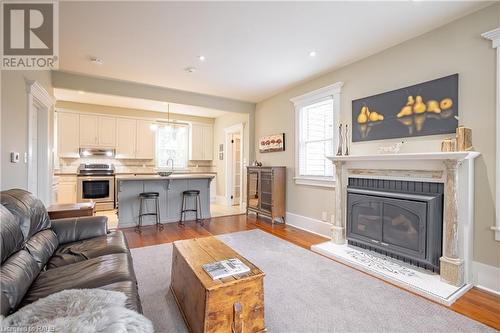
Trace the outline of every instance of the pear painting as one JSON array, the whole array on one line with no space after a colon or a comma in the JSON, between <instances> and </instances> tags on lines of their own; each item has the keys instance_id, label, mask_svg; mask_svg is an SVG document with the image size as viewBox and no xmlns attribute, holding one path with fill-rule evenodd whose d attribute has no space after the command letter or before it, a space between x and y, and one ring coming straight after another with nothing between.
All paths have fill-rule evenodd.
<instances>
[{"instance_id":1,"label":"pear painting","mask_svg":"<svg viewBox=\"0 0 500 333\"><path fill-rule=\"evenodd\" d=\"M352 121L353 125L352 136L353 142L422 136L454 133L458 125L458 73L449 76L384 93L352 101Z\"/></svg>"}]
</instances>

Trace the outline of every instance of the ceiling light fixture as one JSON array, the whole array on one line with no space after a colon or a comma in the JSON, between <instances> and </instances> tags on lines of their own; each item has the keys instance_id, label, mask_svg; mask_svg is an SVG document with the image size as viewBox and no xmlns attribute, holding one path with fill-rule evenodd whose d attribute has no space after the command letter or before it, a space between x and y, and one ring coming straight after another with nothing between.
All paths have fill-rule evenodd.
<instances>
[{"instance_id":1,"label":"ceiling light fixture","mask_svg":"<svg viewBox=\"0 0 500 333\"><path fill-rule=\"evenodd\" d=\"M85 91L80 90L79 89L78 94L84 95L82 94L85 94Z\"/></svg>"},{"instance_id":2,"label":"ceiling light fixture","mask_svg":"<svg viewBox=\"0 0 500 333\"><path fill-rule=\"evenodd\" d=\"M311 51L309 54L310 57L315 57L316 55L316 51Z\"/></svg>"},{"instance_id":3,"label":"ceiling light fixture","mask_svg":"<svg viewBox=\"0 0 500 333\"><path fill-rule=\"evenodd\" d=\"M198 59L203 62L206 60L205 56L201 55L197 57L199 58Z\"/></svg>"},{"instance_id":4,"label":"ceiling light fixture","mask_svg":"<svg viewBox=\"0 0 500 333\"><path fill-rule=\"evenodd\" d=\"M185 71L189 73L193 73L196 72L197 68L193 67L189 67L185 68Z\"/></svg>"}]
</instances>

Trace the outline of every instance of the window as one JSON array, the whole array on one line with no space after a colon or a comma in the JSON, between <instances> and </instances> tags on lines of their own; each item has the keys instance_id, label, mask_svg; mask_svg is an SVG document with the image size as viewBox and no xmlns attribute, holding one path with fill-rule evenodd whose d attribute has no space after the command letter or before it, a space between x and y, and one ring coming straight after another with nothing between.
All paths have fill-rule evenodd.
<instances>
[{"instance_id":1,"label":"window","mask_svg":"<svg viewBox=\"0 0 500 333\"><path fill-rule=\"evenodd\" d=\"M175 169L183 169L187 168L188 156L188 124L165 124L158 127L156 134L156 164L157 168L170 168L171 164L167 164L168 160L171 159L175 162L173 164Z\"/></svg>"},{"instance_id":2,"label":"window","mask_svg":"<svg viewBox=\"0 0 500 333\"><path fill-rule=\"evenodd\" d=\"M332 156L337 145L338 139L338 127L340 108L340 90L342 83L335 84L292 99L295 106L296 118L296 159L295 182L299 184L332 187L334 184L334 167L332 162L325 156Z\"/></svg>"}]
</instances>

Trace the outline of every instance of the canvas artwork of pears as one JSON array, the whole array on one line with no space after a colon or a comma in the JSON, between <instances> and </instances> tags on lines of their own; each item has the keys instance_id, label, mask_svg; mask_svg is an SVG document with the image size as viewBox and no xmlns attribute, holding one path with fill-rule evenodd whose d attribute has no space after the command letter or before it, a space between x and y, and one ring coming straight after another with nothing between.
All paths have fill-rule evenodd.
<instances>
[{"instance_id":1,"label":"canvas artwork of pears","mask_svg":"<svg viewBox=\"0 0 500 333\"><path fill-rule=\"evenodd\" d=\"M388 92L352 101L352 120L353 124L352 137L353 142L430 135L454 133L458 125L458 73L449 76Z\"/></svg>"}]
</instances>

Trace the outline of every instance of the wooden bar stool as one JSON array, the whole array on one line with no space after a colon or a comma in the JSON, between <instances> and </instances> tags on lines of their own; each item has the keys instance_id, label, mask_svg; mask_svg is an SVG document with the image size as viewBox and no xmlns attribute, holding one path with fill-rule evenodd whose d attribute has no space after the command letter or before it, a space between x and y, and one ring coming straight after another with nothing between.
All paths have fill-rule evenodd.
<instances>
[{"instance_id":1,"label":"wooden bar stool","mask_svg":"<svg viewBox=\"0 0 500 333\"><path fill-rule=\"evenodd\" d=\"M136 228L136 232L141 233L142 221L143 216L156 216L156 226L162 231L164 227L160 220L159 195L159 192L143 192L139 194L140 203L139 212L139 222ZM146 200L155 200L155 212L144 212Z\"/></svg>"},{"instance_id":2,"label":"wooden bar stool","mask_svg":"<svg viewBox=\"0 0 500 333\"><path fill-rule=\"evenodd\" d=\"M181 214L180 218L179 225L183 226L184 225L185 217L185 213L188 212L196 212L196 222L200 221L201 225L203 225L201 209L200 191L198 190L186 190L188 191L183 191L182 205L181 210ZM186 207L187 199L189 199L190 198L194 198L195 208L196 209L187 209ZM197 217L199 213L200 217Z\"/></svg>"}]
</instances>

